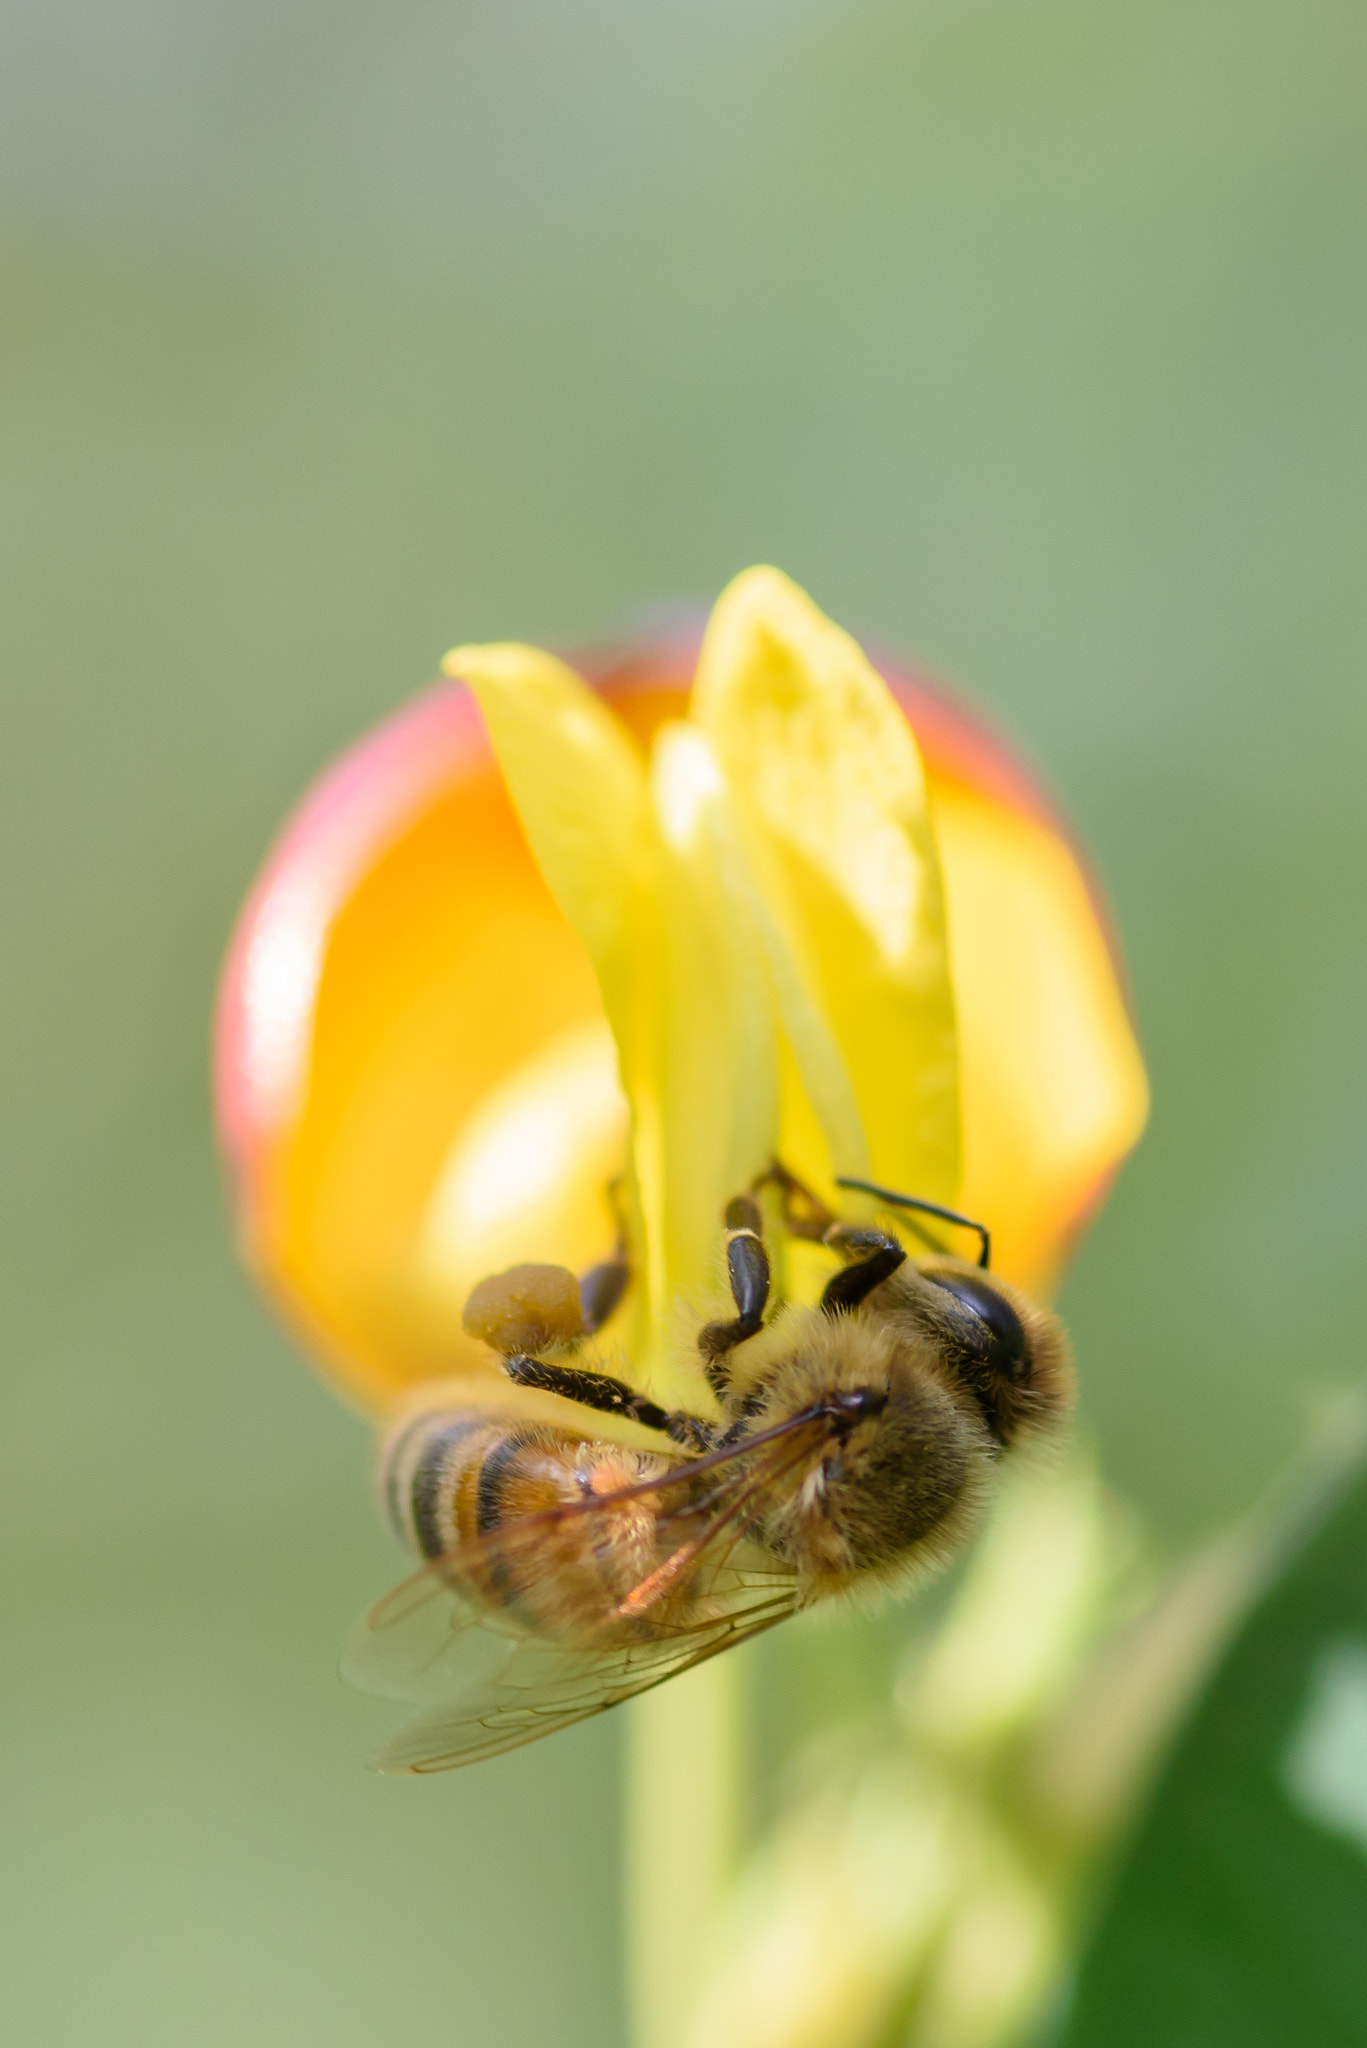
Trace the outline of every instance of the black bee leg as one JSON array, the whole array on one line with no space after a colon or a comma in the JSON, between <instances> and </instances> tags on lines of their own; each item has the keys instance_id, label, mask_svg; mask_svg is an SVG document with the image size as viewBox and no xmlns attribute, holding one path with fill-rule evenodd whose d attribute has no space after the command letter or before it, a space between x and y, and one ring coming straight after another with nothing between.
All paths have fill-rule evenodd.
<instances>
[{"instance_id":1,"label":"black bee leg","mask_svg":"<svg viewBox=\"0 0 1367 2048\"><path fill-rule=\"evenodd\" d=\"M664 1426L665 1431L673 1441L692 1452L705 1453L716 1449L723 1440L719 1426L681 1410L668 1411Z\"/></svg>"},{"instance_id":2,"label":"black bee leg","mask_svg":"<svg viewBox=\"0 0 1367 2048\"><path fill-rule=\"evenodd\" d=\"M707 1324L698 1334L704 1372L715 1393L722 1395L730 1378L724 1362L727 1352L761 1330L770 1284L770 1266L762 1235L762 1213L752 1195L734 1197L725 1210L727 1265L731 1291L738 1315L731 1321Z\"/></svg>"},{"instance_id":3,"label":"black bee leg","mask_svg":"<svg viewBox=\"0 0 1367 2048\"><path fill-rule=\"evenodd\" d=\"M837 1225L826 1233L826 1242L848 1259L848 1263L827 1282L820 1299L821 1311L832 1316L848 1313L856 1308L907 1259L905 1248L889 1234L876 1230Z\"/></svg>"},{"instance_id":4,"label":"black bee leg","mask_svg":"<svg viewBox=\"0 0 1367 2048\"><path fill-rule=\"evenodd\" d=\"M976 1233L981 1241L977 1264L984 1269L990 1268L990 1233L987 1226L952 1209L920 1198L914 1198L868 1181L838 1176L837 1185L869 1194L893 1207L927 1214ZM913 1222L910 1227L936 1251L945 1252L946 1247Z\"/></svg>"},{"instance_id":5,"label":"black bee leg","mask_svg":"<svg viewBox=\"0 0 1367 2048\"><path fill-rule=\"evenodd\" d=\"M692 1450L711 1447L711 1433L707 1423L678 1411L667 1411L632 1387L609 1375L522 1354L511 1354L502 1360L503 1368L516 1385L560 1395L594 1411L618 1415L664 1433Z\"/></svg>"},{"instance_id":6,"label":"black bee leg","mask_svg":"<svg viewBox=\"0 0 1367 2048\"><path fill-rule=\"evenodd\" d=\"M631 1278L631 1270L625 1248L621 1248L608 1260L594 1266L580 1277L579 1284L583 1335L593 1335L606 1323L621 1301Z\"/></svg>"},{"instance_id":7,"label":"black bee leg","mask_svg":"<svg viewBox=\"0 0 1367 2048\"><path fill-rule=\"evenodd\" d=\"M607 1196L616 1224L616 1240L612 1255L606 1260L592 1267L580 1277L579 1286L583 1336L592 1336L606 1323L619 1305L631 1278L626 1219L623 1211L621 1178L617 1176L607 1186Z\"/></svg>"},{"instance_id":8,"label":"black bee leg","mask_svg":"<svg viewBox=\"0 0 1367 2048\"><path fill-rule=\"evenodd\" d=\"M515 1384L560 1395L595 1411L619 1415L665 1434L689 1450L706 1451L713 1447L715 1432L710 1424L683 1411L666 1411L631 1386L605 1374L516 1354L501 1361Z\"/></svg>"}]
</instances>

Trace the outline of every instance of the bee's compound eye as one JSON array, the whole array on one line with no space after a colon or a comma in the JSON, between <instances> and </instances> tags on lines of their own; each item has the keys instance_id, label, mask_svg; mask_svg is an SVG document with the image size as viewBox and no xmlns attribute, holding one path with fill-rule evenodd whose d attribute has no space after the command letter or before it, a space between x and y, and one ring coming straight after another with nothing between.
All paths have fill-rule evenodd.
<instances>
[{"instance_id":1,"label":"bee's compound eye","mask_svg":"<svg viewBox=\"0 0 1367 2048\"><path fill-rule=\"evenodd\" d=\"M953 1296L986 1327L985 1361L1005 1377L1014 1381L1024 1377L1027 1365L1025 1332L1019 1316L1005 1297L984 1278L975 1273L930 1270L924 1272L924 1277Z\"/></svg>"}]
</instances>

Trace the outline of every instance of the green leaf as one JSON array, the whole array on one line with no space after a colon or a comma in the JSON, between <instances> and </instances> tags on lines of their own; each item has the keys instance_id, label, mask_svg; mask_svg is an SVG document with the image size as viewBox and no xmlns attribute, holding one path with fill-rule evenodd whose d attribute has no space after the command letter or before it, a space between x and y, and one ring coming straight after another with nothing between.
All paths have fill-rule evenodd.
<instances>
[{"instance_id":1,"label":"green leaf","mask_svg":"<svg viewBox=\"0 0 1367 2048\"><path fill-rule=\"evenodd\" d=\"M1367 1464L1360 1455L1281 1554L1281 1568L1240 1629L1179 1740L1122 1864L1105 1913L1086 1953L1056 2048L1356 2048L1367 2040Z\"/></svg>"}]
</instances>

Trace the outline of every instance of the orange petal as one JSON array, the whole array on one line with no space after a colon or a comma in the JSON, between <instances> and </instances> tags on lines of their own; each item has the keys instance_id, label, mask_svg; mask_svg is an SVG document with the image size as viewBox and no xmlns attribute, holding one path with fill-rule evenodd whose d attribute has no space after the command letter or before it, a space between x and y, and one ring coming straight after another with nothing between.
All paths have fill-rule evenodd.
<instances>
[{"instance_id":1,"label":"orange petal","mask_svg":"<svg viewBox=\"0 0 1367 2048\"><path fill-rule=\"evenodd\" d=\"M524 1139L509 1158L535 1172L547 1149L592 1162L604 1110L617 1117L613 1056L589 959L552 900L515 821L472 698L460 685L436 687L364 740L324 777L287 826L244 910L226 967L219 1010L217 1073L220 1131L234 1177L245 1256L343 1385L366 1405L383 1406L415 1379L490 1362L490 1354L460 1331L461 1277L440 1285L440 1247L462 1218L462 1149L490 1148L500 1113ZM579 1266L601 1256L613 1230L601 1194L607 1163L594 1188L579 1202L563 1186L507 1189L489 1263L536 1259Z\"/></svg>"},{"instance_id":2,"label":"orange petal","mask_svg":"<svg viewBox=\"0 0 1367 2048\"><path fill-rule=\"evenodd\" d=\"M1109 924L1093 883L1052 805L1003 746L960 707L884 665L884 672L917 734L927 763L946 891L960 1046L964 1165L960 1206L992 1227L994 1266L1032 1292L1050 1293L1078 1234L1103 1199L1115 1170L1141 1134L1148 1112L1148 1088Z\"/></svg>"}]
</instances>

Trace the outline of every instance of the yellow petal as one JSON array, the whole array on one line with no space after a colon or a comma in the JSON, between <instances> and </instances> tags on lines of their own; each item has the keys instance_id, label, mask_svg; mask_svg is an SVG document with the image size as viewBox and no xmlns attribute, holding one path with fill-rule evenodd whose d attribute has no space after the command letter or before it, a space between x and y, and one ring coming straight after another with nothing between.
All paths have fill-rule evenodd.
<instances>
[{"instance_id":1,"label":"yellow petal","mask_svg":"<svg viewBox=\"0 0 1367 2048\"><path fill-rule=\"evenodd\" d=\"M809 1136L792 1127L796 1109L785 1104L784 1157L810 1176L869 1173L908 1192L951 1202L959 1192L960 1152L956 1037L940 873L920 757L909 727L859 647L776 570L759 567L734 580L712 614L699 661L690 714L712 739L750 826L755 880L804 987L828 1026L838 1065L822 1064L784 1022L801 1085L824 1137L825 1160L812 1160ZM831 1114L843 1082L852 1090L861 1128L853 1131Z\"/></svg>"},{"instance_id":2,"label":"yellow petal","mask_svg":"<svg viewBox=\"0 0 1367 2048\"><path fill-rule=\"evenodd\" d=\"M467 682L476 697L529 844L558 903L582 939L599 974L619 970L634 891L648 872L648 820L644 767L626 732L594 692L565 664L538 649L508 643L456 648L442 662L445 675Z\"/></svg>"},{"instance_id":3,"label":"yellow petal","mask_svg":"<svg viewBox=\"0 0 1367 2048\"><path fill-rule=\"evenodd\" d=\"M663 1299L703 1298L719 1269L721 1212L727 1200L758 1177L773 1156L778 1136L777 1056L770 999L749 918L738 830L725 778L705 737L695 727L677 721L660 730L652 754L651 791L658 831L659 1031L657 1078L661 1139L669 1167L665 1208Z\"/></svg>"},{"instance_id":4,"label":"yellow petal","mask_svg":"<svg viewBox=\"0 0 1367 2048\"><path fill-rule=\"evenodd\" d=\"M659 1325L664 1169L656 1105L653 1002L657 927L654 909L653 836L644 765L624 729L590 688L562 662L539 650L510 643L453 649L443 663L444 673L468 683L478 702L502 773L532 851L555 900L585 946L594 969L617 1048L621 1081L633 1114L633 1186L626 1204L635 1264L646 1273L647 1288L636 1308Z\"/></svg>"}]
</instances>

